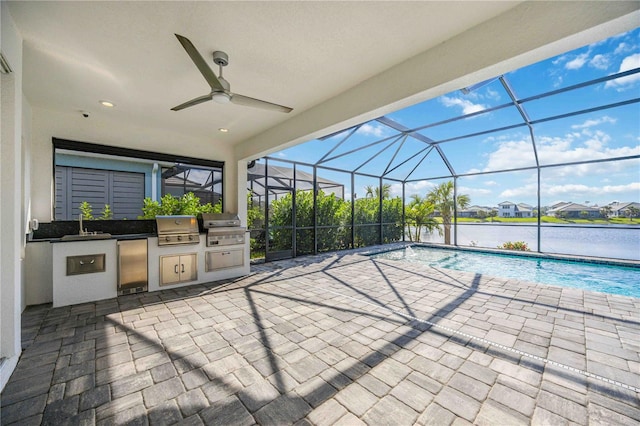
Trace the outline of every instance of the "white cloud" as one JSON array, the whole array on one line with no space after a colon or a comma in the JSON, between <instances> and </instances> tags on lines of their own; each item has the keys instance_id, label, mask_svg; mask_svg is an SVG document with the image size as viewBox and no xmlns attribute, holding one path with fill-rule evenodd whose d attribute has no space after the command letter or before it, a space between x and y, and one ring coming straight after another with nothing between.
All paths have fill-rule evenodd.
<instances>
[{"instance_id":1,"label":"white cloud","mask_svg":"<svg viewBox=\"0 0 640 426\"><path fill-rule=\"evenodd\" d=\"M596 119L589 119L584 122L581 124L576 124L571 126L572 129L582 129L591 127L599 125L605 123L614 124L618 121L616 119L608 116L603 116L603 117Z\"/></svg>"},{"instance_id":2,"label":"white cloud","mask_svg":"<svg viewBox=\"0 0 640 426\"><path fill-rule=\"evenodd\" d=\"M501 192L498 198L501 200L518 200L513 202L520 202L521 199L525 198L536 197L537 191L537 184L528 184L523 186L515 188L510 188Z\"/></svg>"},{"instance_id":3,"label":"white cloud","mask_svg":"<svg viewBox=\"0 0 640 426\"><path fill-rule=\"evenodd\" d=\"M597 195L595 196L614 194L620 194L636 192L640 191L640 182L632 182L632 183L621 185L614 185L592 186L581 184L547 185L542 185L541 190L545 196L564 197L570 196L573 199L589 199L589 196Z\"/></svg>"},{"instance_id":4,"label":"white cloud","mask_svg":"<svg viewBox=\"0 0 640 426\"><path fill-rule=\"evenodd\" d=\"M521 140L513 140L499 143L498 148L488 155L488 159L483 171L490 171L510 169L522 167L535 166L535 159L531 141L526 138Z\"/></svg>"},{"instance_id":5,"label":"white cloud","mask_svg":"<svg viewBox=\"0 0 640 426\"><path fill-rule=\"evenodd\" d=\"M447 107L460 107L465 115L484 110L487 108L481 104L476 104L468 100L453 97L443 96L440 98L440 102Z\"/></svg>"},{"instance_id":6,"label":"white cloud","mask_svg":"<svg viewBox=\"0 0 640 426\"><path fill-rule=\"evenodd\" d=\"M391 197L395 197L397 196L402 197L402 184L400 183L393 183L395 184L391 184L390 191L390 193Z\"/></svg>"},{"instance_id":7,"label":"white cloud","mask_svg":"<svg viewBox=\"0 0 640 426\"><path fill-rule=\"evenodd\" d=\"M605 82L605 88L613 87L619 90L623 90L636 82L640 80L640 73L636 73L628 76L622 77L612 80ZM623 72L640 67L640 53L636 53L625 58L622 61L618 72Z\"/></svg>"},{"instance_id":8,"label":"white cloud","mask_svg":"<svg viewBox=\"0 0 640 426\"><path fill-rule=\"evenodd\" d=\"M561 86L563 82L563 77L561 76L557 76L557 77L553 84L553 87L556 88Z\"/></svg>"},{"instance_id":9,"label":"white cloud","mask_svg":"<svg viewBox=\"0 0 640 426\"><path fill-rule=\"evenodd\" d=\"M640 190L640 182L633 182L628 184L614 185L603 185L599 186L580 184L559 184L541 183L541 194L547 201L550 197L553 201L542 202L544 204L551 205L560 201L568 201L572 200L576 202L597 198L604 200L613 199L614 195L618 198L631 199L636 199ZM499 199L506 199L517 200L530 197L535 197L537 189L537 184L528 184L520 187L507 189L499 195Z\"/></svg>"},{"instance_id":10,"label":"white cloud","mask_svg":"<svg viewBox=\"0 0 640 426\"><path fill-rule=\"evenodd\" d=\"M500 93L496 91L489 88L488 88L486 92L487 98L495 100L500 100L501 98Z\"/></svg>"},{"instance_id":11,"label":"white cloud","mask_svg":"<svg viewBox=\"0 0 640 426\"><path fill-rule=\"evenodd\" d=\"M437 183L434 183L430 181L422 180L423 181L409 182L405 185L405 192L407 197L410 197L411 194L417 194L424 195L436 187ZM398 196L399 194L400 196L402 192L400 184L396 184L400 187ZM395 184L391 186L393 187Z\"/></svg>"},{"instance_id":12,"label":"white cloud","mask_svg":"<svg viewBox=\"0 0 640 426\"><path fill-rule=\"evenodd\" d=\"M473 173L479 173L484 171L478 168L471 168L466 171L466 173L470 174ZM468 177L466 178L470 178L472 177Z\"/></svg>"},{"instance_id":13,"label":"white cloud","mask_svg":"<svg viewBox=\"0 0 640 426\"><path fill-rule=\"evenodd\" d=\"M493 186L497 185L497 182L495 181L486 181L484 184L487 186Z\"/></svg>"},{"instance_id":14,"label":"white cloud","mask_svg":"<svg viewBox=\"0 0 640 426\"><path fill-rule=\"evenodd\" d=\"M609 58L605 55L600 54L596 54L589 62L589 65L593 67L598 69L605 70L609 67L610 61L609 63Z\"/></svg>"},{"instance_id":15,"label":"white cloud","mask_svg":"<svg viewBox=\"0 0 640 426\"><path fill-rule=\"evenodd\" d=\"M372 125L368 123L364 123L357 131L357 133L367 135L378 137L382 137L386 135L387 129L385 126L379 125Z\"/></svg>"},{"instance_id":16,"label":"white cloud","mask_svg":"<svg viewBox=\"0 0 640 426\"><path fill-rule=\"evenodd\" d=\"M567 58L566 54L558 57L554 60L552 62L553 65L558 65L567 60Z\"/></svg>"},{"instance_id":17,"label":"white cloud","mask_svg":"<svg viewBox=\"0 0 640 426\"><path fill-rule=\"evenodd\" d=\"M621 42L616 48L614 51L615 56L616 55L629 53L635 49L635 46L629 44L625 42Z\"/></svg>"},{"instance_id":18,"label":"white cloud","mask_svg":"<svg viewBox=\"0 0 640 426\"><path fill-rule=\"evenodd\" d=\"M484 197L492 195L492 191L487 189L474 187L460 186L457 190L457 194L464 194L469 196L472 201L476 197Z\"/></svg>"},{"instance_id":19,"label":"white cloud","mask_svg":"<svg viewBox=\"0 0 640 426\"><path fill-rule=\"evenodd\" d=\"M631 147L631 146L612 148L607 147L608 142L610 142L610 136L602 131L597 131L593 132L585 132L587 139L577 146L572 146L575 141L573 136L569 135L565 138L556 138L542 137L538 138L537 151L541 164L550 164L567 163L621 157L631 156L640 154L640 146ZM589 167L584 168L581 166L572 166L571 168L576 174L581 175L587 171Z\"/></svg>"},{"instance_id":20,"label":"white cloud","mask_svg":"<svg viewBox=\"0 0 640 426\"><path fill-rule=\"evenodd\" d=\"M564 68L571 70L581 69L588 60L589 53L582 53L566 63Z\"/></svg>"},{"instance_id":21,"label":"white cloud","mask_svg":"<svg viewBox=\"0 0 640 426\"><path fill-rule=\"evenodd\" d=\"M536 147L539 160L542 165L569 163L640 155L640 143L635 146L609 147L611 136L605 132L594 127L599 124L610 123L615 123L615 119L604 116L598 119L586 121L575 126L581 132L572 132L563 136L555 137L540 135L536 137ZM475 167L464 172L472 173L511 169L535 166L535 160L531 140L525 136L513 137L509 140L493 141L495 149L479 157ZM567 167L559 167L551 169L546 169L545 173L552 173L556 176L585 176L602 167L597 164L584 164Z\"/></svg>"}]
</instances>

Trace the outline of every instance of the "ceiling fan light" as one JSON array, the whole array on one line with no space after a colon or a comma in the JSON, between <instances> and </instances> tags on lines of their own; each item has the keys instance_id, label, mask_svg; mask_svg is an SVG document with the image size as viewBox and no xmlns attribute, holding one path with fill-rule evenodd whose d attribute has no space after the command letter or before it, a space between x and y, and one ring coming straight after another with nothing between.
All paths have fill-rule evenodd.
<instances>
[{"instance_id":1,"label":"ceiling fan light","mask_svg":"<svg viewBox=\"0 0 640 426\"><path fill-rule=\"evenodd\" d=\"M212 95L212 100L216 102L221 104L225 104L230 102L230 96L226 93L221 92L217 92Z\"/></svg>"}]
</instances>

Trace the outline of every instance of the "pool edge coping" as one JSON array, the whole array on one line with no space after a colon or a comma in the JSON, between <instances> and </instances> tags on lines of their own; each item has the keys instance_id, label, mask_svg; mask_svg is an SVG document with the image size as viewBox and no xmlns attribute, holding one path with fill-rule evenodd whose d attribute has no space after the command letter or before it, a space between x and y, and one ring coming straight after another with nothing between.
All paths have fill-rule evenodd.
<instances>
[{"instance_id":1,"label":"pool edge coping","mask_svg":"<svg viewBox=\"0 0 640 426\"><path fill-rule=\"evenodd\" d=\"M640 260L605 258L551 253L537 252L530 252L514 250L495 249L482 247L473 247L449 245L419 242L396 242L398 243L388 244L383 247L379 246L357 253L361 255L369 256L408 247L424 247L442 250L449 250L464 251L480 253L487 253L505 256L518 256L545 259L577 262L581 263L602 264L606 265L627 267L640 269Z\"/></svg>"}]
</instances>

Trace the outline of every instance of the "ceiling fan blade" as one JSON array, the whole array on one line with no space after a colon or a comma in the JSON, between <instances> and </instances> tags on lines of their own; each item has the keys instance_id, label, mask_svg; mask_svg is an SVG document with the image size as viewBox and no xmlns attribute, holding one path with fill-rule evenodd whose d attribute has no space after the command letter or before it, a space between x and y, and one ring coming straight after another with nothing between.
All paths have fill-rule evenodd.
<instances>
[{"instance_id":1,"label":"ceiling fan blade","mask_svg":"<svg viewBox=\"0 0 640 426\"><path fill-rule=\"evenodd\" d=\"M215 74L195 47L190 40L185 37L178 34L175 34L185 50L192 60L207 82L213 90L224 91L225 89L220 82Z\"/></svg>"},{"instance_id":2,"label":"ceiling fan blade","mask_svg":"<svg viewBox=\"0 0 640 426\"><path fill-rule=\"evenodd\" d=\"M288 107L264 101L260 100L237 94L231 94L231 102L235 104L240 105L254 107L276 111L287 113L291 112L293 109Z\"/></svg>"},{"instance_id":3,"label":"ceiling fan blade","mask_svg":"<svg viewBox=\"0 0 640 426\"><path fill-rule=\"evenodd\" d=\"M171 108L171 110L176 111L182 110L183 109L189 107L208 101L212 100L212 93L198 97L179 105L175 107Z\"/></svg>"}]
</instances>

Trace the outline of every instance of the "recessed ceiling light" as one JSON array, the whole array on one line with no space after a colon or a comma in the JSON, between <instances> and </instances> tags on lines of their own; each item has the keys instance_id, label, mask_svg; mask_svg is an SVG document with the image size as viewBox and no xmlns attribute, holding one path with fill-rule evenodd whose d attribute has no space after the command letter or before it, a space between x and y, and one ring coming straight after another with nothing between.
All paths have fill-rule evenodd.
<instances>
[{"instance_id":1,"label":"recessed ceiling light","mask_svg":"<svg viewBox=\"0 0 640 426\"><path fill-rule=\"evenodd\" d=\"M100 100L99 103L104 106L107 107L111 108L115 106L115 104L113 102L105 100Z\"/></svg>"},{"instance_id":2,"label":"recessed ceiling light","mask_svg":"<svg viewBox=\"0 0 640 426\"><path fill-rule=\"evenodd\" d=\"M218 128L219 132L225 133L229 132L229 129L225 128L219 128L219 130Z\"/></svg>"}]
</instances>

